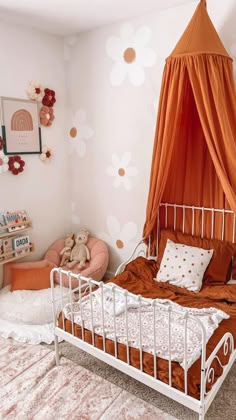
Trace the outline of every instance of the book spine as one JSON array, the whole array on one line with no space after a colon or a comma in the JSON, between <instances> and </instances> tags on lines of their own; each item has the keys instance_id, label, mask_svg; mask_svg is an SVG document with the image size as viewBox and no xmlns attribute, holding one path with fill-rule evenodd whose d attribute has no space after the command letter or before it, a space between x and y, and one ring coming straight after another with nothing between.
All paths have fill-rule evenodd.
<instances>
[{"instance_id":1,"label":"book spine","mask_svg":"<svg viewBox=\"0 0 236 420\"><path fill-rule=\"evenodd\" d=\"M1 254L3 254L4 253L3 248L3 241L4 240L0 239L0 262L1 261L5 258L1 256Z\"/></svg>"},{"instance_id":2,"label":"book spine","mask_svg":"<svg viewBox=\"0 0 236 420\"><path fill-rule=\"evenodd\" d=\"M28 235L24 236L20 236L16 238L13 239L13 248L15 252L15 256L17 256L21 255L30 251L29 244L30 246L30 240ZM21 249L26 247L28 246L28 248L26 249Z\"/></svg>"},{"instance_id":3,"label":"book spine","mask_svg":"<svg viewBox=\"0 0 236 420\"><path fill-rule=\"evenodd\" d=\"M4 238L3 241L3 254L12 252L13 250L12 238ZM9 258L9 255L8 253L8 256L4 257L7 259Z\"/></svg>"}]
</instances>

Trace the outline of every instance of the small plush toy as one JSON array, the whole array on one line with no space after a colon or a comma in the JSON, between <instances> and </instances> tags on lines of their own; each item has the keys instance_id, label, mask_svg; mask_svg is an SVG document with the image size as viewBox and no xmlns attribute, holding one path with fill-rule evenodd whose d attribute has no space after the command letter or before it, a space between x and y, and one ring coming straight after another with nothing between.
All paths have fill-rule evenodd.
<instances>
[{"instance_id":1,"label":"small plush toy","mask_svg":"<svg viewBox=\"0 0 236 420\"><path fill-rule=\"evenodd\" d=\"M74 239L74 235L72 234L68 234L65 240L65 247L61 250L60 255L61 257L60 266L66 265L66 263L70 260L71 252L75 242Z\"/></svg>"},{"instance_id":2,"label":"small plush toy","mask_svg":"<svg viewBox=\"0 0 236 420\"><path fill-rule=\"evenodd\" d=\"M77 268L80 270L81 269L85 266L86 261L90 261L90 254L86 244L88 240L89 232L85 230L81 230L73 236L75 236L75 244L71 252L70 257L70 262L67 263L67 267L72 268L76 266L76 264L78 264Z\"/></svg>"}]
</instances>

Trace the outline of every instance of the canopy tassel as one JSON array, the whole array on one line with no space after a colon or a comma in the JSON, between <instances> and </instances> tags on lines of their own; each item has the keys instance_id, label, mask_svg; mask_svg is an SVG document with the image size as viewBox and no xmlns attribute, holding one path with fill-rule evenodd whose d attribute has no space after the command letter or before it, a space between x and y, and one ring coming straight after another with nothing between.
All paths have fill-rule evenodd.
<instances>
[{"instance_id":1,"label":"canopy tassel","mask_svg":"<svg viewBox=\"0 0 236 420\"><path fill-rule=\"evenodd\" d=\"M204 4L205 7L207 7L207 1L205 0L200 0L200 2Z\"/></svg>"}]
</instances>

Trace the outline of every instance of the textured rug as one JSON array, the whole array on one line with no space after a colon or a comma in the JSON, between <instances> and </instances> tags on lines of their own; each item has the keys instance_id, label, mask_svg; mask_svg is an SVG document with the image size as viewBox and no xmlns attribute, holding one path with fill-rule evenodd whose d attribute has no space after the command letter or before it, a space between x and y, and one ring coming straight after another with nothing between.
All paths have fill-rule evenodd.
<instances>
[{"instance_id":1,"label":"textured rug","mask_svg":"<svg viewBox=\"0 0 236 420\"><path fill-rule=\"evenodd\" d=\"M165 413L179 420L198 420L198 414L185 407L128 376L79 349L66 342L61 342L59 346L61 354L75 363L89 370L132 394L133 395L154 406L161 410ZM235 363L221 387L205 417L206 420L236 420L236 402L235 398L236 380L236 363ZM52 349L54 345L49 345L48 347ZM144 416L143 420L147 420Z\"/></svg>"},{"instance_id":2,"label":"textured rug","mask_svg":"<svg viewBox=\"0 0 236 420\"><path fill-rule=\"evenodd\" d=\"M63 357L59 368L55 368L55 357L50 348L17 343L11 339L0 339L0 419L17 419L52 420L56 419L75 420L79 419L90 420L106 420L110 419L129 420L135 419L152 420L175 420L176 418L151 405L103 378Z\"/></svg>"}]
</instances>

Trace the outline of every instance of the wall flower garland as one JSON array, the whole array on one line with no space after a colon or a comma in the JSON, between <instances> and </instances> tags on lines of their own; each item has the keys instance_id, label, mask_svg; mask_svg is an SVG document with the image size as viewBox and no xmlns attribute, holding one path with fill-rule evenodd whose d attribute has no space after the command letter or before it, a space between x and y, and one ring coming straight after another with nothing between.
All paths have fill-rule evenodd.
<instances>
[{"instance_id":1,"label":"wall flower garland","mask_svg":"<svg viewBox=\"0 0 236 420\"><path fill-rule=\"evenodd\" d=\"M47 127L51 126L54 119L55 119L54 112L52 108L56 102L55 91L51 89L47 88L44 89L41 83L37 81L31 81L27 89L27 93L30 99L34 101L41 102L42 102L43 105L40 110L39 115L40 120L40 124L46 127Z\"/></svg>"},{"instance_id":2,"label":"wall flower garland","mask_svg":"<svg viewBox=\"0 0 236 420\"><path fill-rule=\"evenodd\" d=\"M8 162L8 168L10 172L12 172L13 175L17 175L22 172L24 171L25 161L24 163L23 159L18 155L14 156L10 156Z\"/></svg>"}]
</instances>

